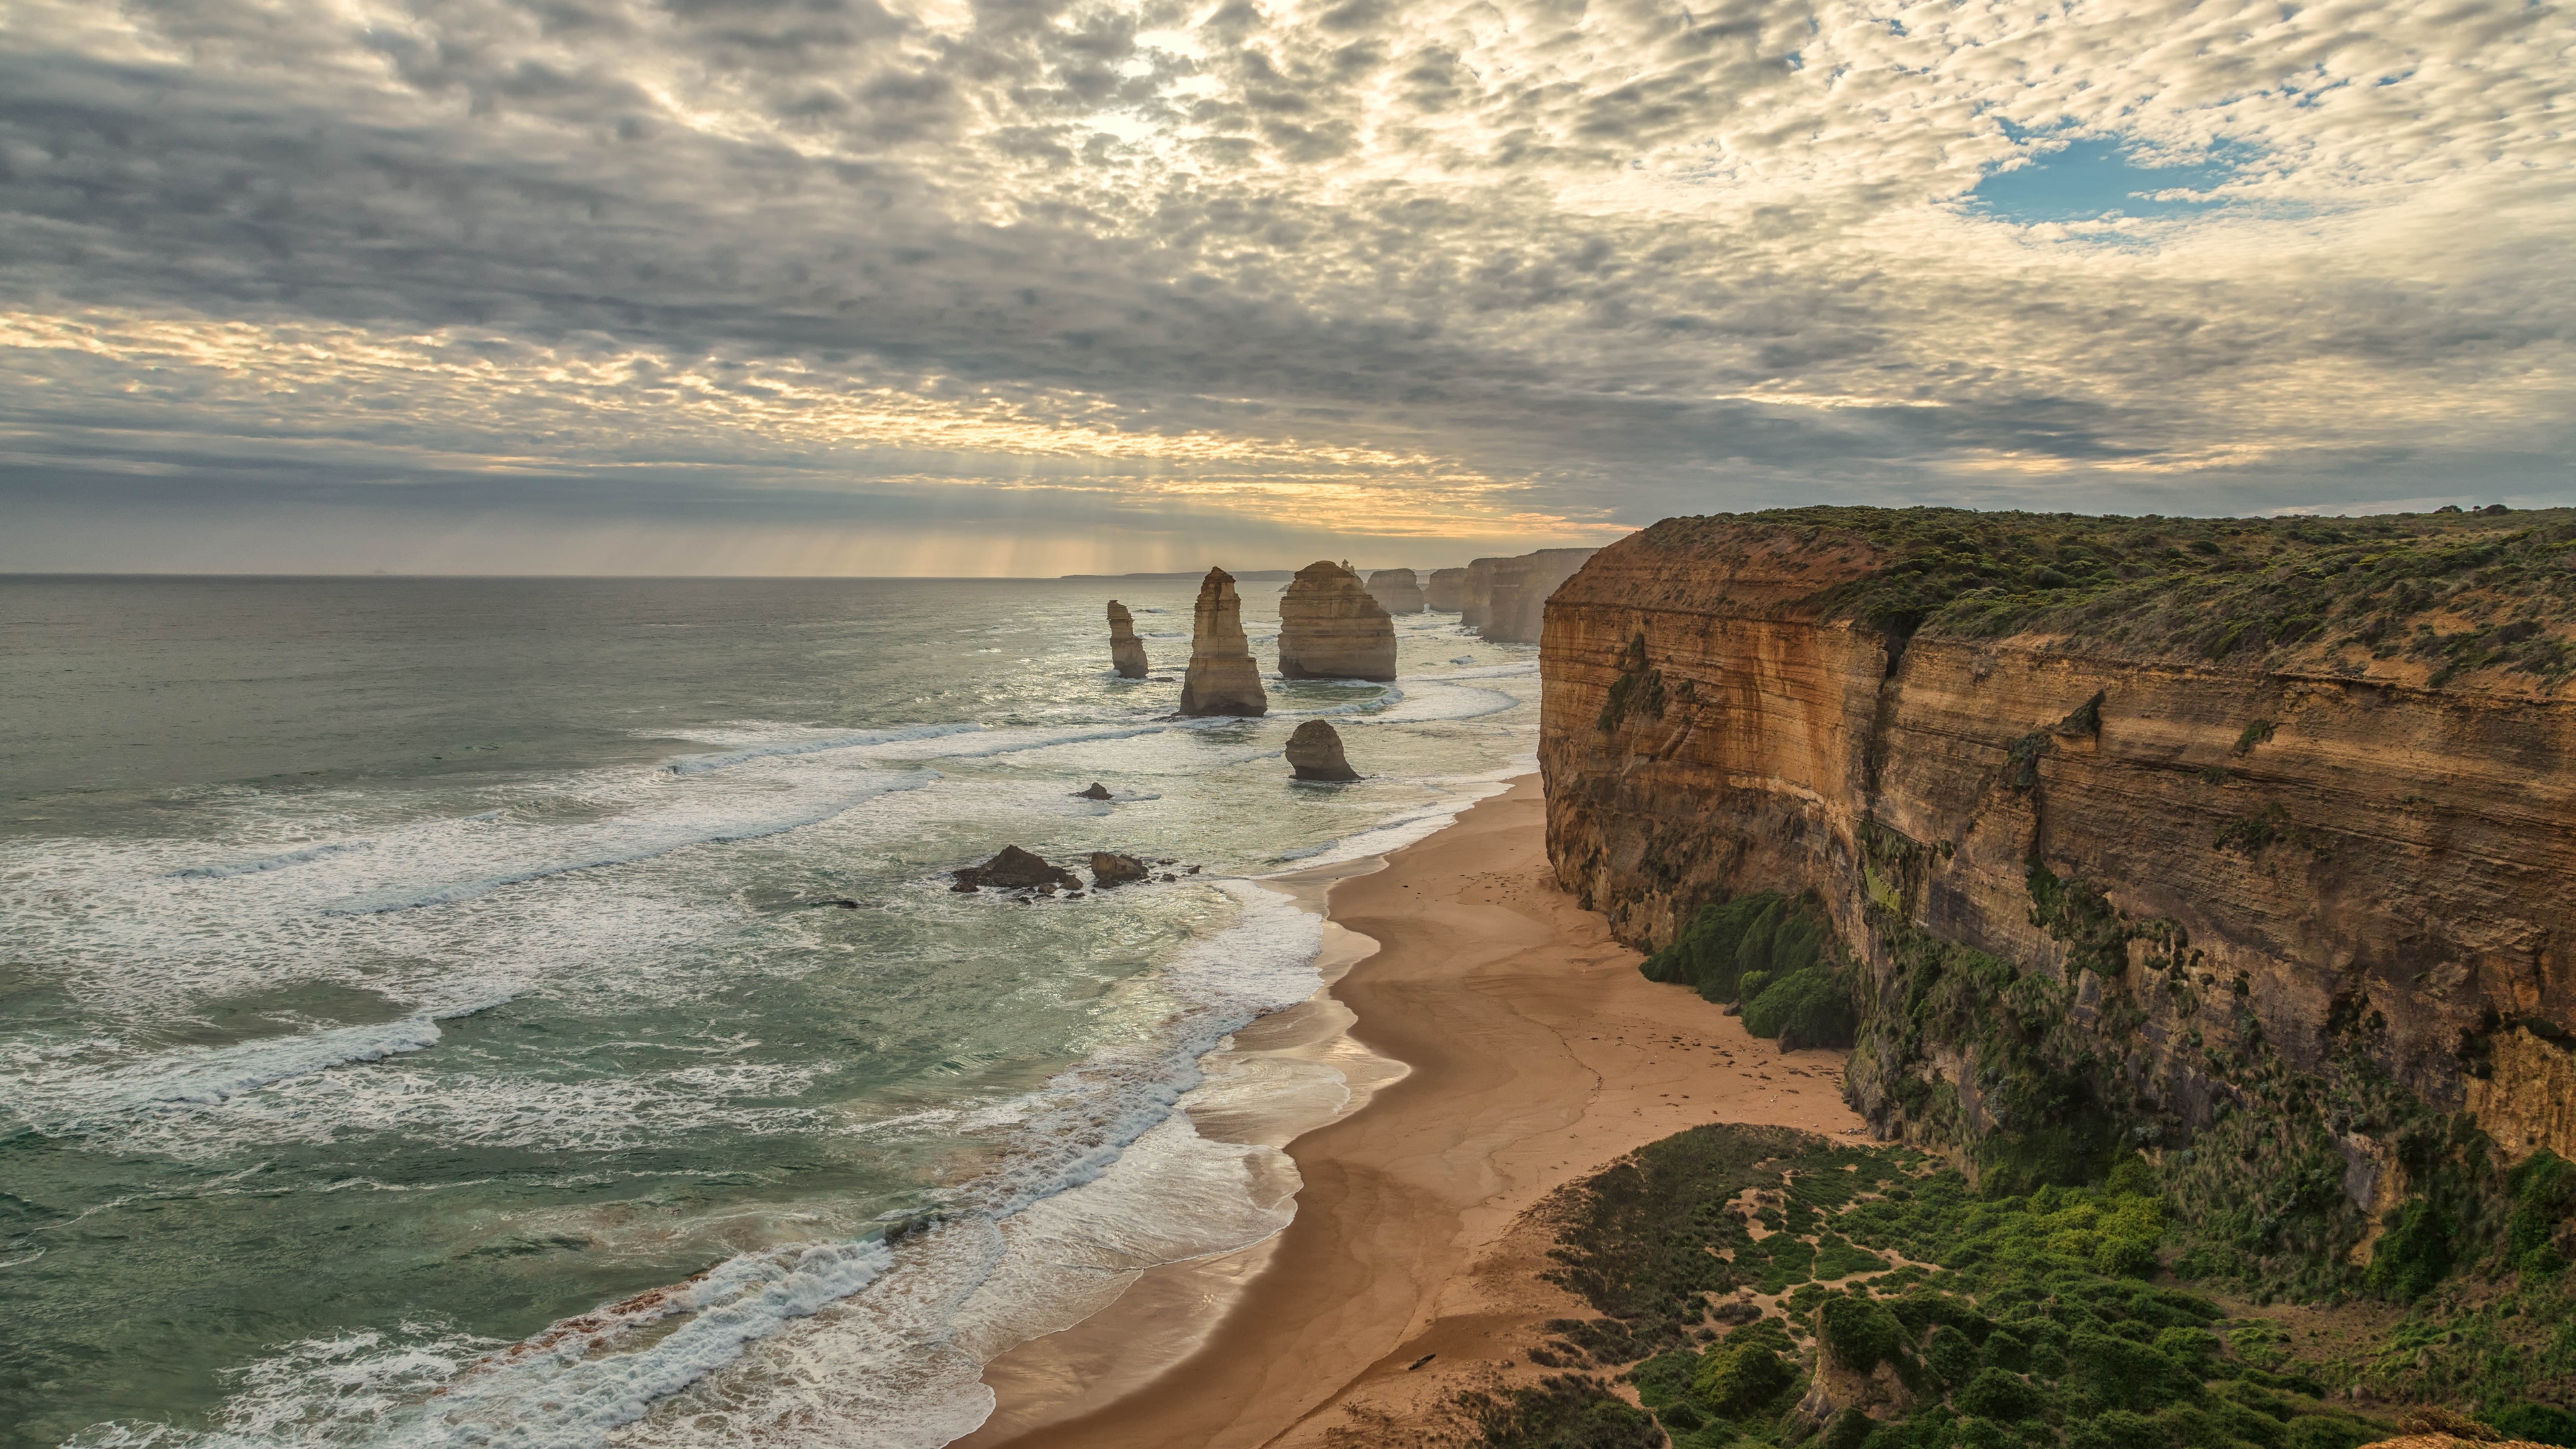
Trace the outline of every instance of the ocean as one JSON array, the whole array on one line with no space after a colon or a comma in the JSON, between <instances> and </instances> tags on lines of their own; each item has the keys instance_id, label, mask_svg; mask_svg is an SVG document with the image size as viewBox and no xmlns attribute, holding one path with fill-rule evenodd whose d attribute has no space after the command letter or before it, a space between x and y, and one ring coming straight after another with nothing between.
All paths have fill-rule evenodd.
<instances>
[{"instance_id":1,"label":"ocean","mask_svg":"<svg viewBox=\"0 0 2576 1449\"><path fill-rule=\"evenodd\" d=\"M1285 1225L1295 1173L1277 1147L1200 1137L1187 1109L1209 1099L1338 1101L1331 1072L1229 1060L1229 1032L1317 991L1321 920L1261 878L1382 851L1427 834L1532 765L1539 688L1533 651L1462 635L1452 614L1400 617L1398 683L1269 681L1273 714L1257 722L1174 719L1195 587L1185 582L0 578L0 1446L943 1445L989 1412L981 1365L1012 1344L1079 1320L1145 1267L1241 1249ZM1067 862L1107 848L1163 862L1153 883L1039 903L950 891L947 873L1009 843ZM1340 727L1361 783L1291 784L1281 749L1295 724L1319 716ZM1114 594L1136 610L1156 677L1113 677L1102 606ZM1243 586L1256 656L1275 664L1277 584Z\"/></svg>"}]
</instances>

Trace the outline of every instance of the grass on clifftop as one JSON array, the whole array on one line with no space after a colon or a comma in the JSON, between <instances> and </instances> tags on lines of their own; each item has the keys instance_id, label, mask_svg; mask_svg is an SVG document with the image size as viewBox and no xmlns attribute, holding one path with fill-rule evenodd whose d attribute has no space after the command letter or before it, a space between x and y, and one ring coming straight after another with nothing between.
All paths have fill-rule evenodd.
<instances>
[{"instance_id":1,"label":"grass on clifftop","mask_svg":"<svg viewBox=\"0 0 2576 1449\"><path fill-rule=\"evenodd\" d=\"M1812 1440L1840 1449L2356 1449L2424 1416L2478 1433L2576 1446L2576 1311L2563 1261L2539 1257L2520 1273L2419 1304L2399 1319L2231 1304L2169 1276L2168 1208L2144 1159L2128 1158L2095 1186L1982 1197L1955 1171L1911 1150L1851 1147L1792 1130L1716 1124L1663 1139L1553 1201L1558 1280L1600 1315L1556 1322L1530 1361L1559 1372L1534 1386L1466 1393L1452 1403L1448 1425L1420 1442L1525 1449L1600 1449L1671 1442L1683 1449L1783 1449Z\"/></svg>"},{"instance_id":2,"label":"grass on clifftop","mask_svg":"<svg viewBox=\"0 0 2576 1449\"><path fill-rule=\"evenodd\" d=\"M1889 557L1886 569L1819 594L1827 611L1906 638L1919 631L1968 639L2039 633L2119 647L2143 656L2247 666L2308 667L2359 677L2376 661L2421 664L2435 684L2478 670L2528 677L2551 689L2576 676L2576 510L2282 519L2123 518L1918 508L1818 507L1665 520L1640 537L1649 546L1691 549L1736 528L1777 528L1805 537L1860 536Z\"/></svg>"}]
</instances>

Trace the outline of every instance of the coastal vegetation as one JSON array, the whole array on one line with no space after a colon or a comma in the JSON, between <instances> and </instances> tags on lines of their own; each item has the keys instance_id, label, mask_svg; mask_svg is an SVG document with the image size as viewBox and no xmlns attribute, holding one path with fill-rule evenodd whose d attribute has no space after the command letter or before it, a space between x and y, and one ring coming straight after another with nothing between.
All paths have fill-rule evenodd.
<instances>
[{"instance_id":1,"label":"coastal vegetation","mask_svg":"<svg viewBox=\"0 0 2576 1449\"><path fill-rule=\"evenodd\" d=\"M2347 518L2179 518L2022 514L1935 508L1814 507L1664 522L1656 530L1659 547L1688 548L1700 532L1766 525L1807 537L1854 536L1888 556L1884 567L1818 595L1824 610L1906 638L1917 632L1979 639L2031 633L2118 644L2142 656L2255 665L2312 653L2360 672L2359 658L2420 661L2437 685L2463 672L2497 670L2554 688L2576 674L2576 510L2408 514Z\"/></svg>"},{"instance_id":2,"label":"coastal vegetation","mask_svg":"<svg viewBox=\"0 0 2576 1449\"><path fill-rule=\"evenodd\" d=\"M1706 1000L1740 1004L1745 1026L1754 1036L1781 1041L1783 1048L1851 1045L1857 1021L1849 960L1834 942L1831 928L1813 899L1788 900L1773 892L1756 892L1702 908L1666 948L1651 955L1640 967L1649 979L1692 986Z\"/></svg>"},{"instance_id":3,"label":"coastal vegetation","mask_svg":"<svg viewBox=\"0 0 2576 1449\"><path fill-rule=\"evenodd\" d=\"M1670 1442L1684 1449L1798 1445L1866 1449L2350 1449L2428 1424L2473 1436L2576 1445L2576 1325L2559 1210L2574 1168L2553 1158L2518 1178L2532 1201L2502 1256L2484 1261L2471 1281L2436 1279L2402 1312L2358 1300L2340 1309L2269 1306L2189 1275L2191 1254L2162 1175L2132 1152L2083 1187L1982 1188L1933 1155L1905 1148L1853 1147L1785 1129L1714 1124L1655 1142L1552 1202L1557 1281L1599 1316L1555 1321L1530 1361L1555 1372L1536 1385L1467 1393L1454 1404L1455 1443L1583 1449Z\"/></svg>"}]
</instances>

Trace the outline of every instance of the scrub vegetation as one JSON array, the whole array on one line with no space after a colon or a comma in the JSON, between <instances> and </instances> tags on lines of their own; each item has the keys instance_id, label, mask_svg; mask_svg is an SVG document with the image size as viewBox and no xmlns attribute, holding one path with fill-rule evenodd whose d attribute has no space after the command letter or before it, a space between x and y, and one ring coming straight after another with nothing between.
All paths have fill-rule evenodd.
<instances>
[{"instance_id":1,"label":"scrub vegetation","mask_svg":"<svg viewBox=\"0 0 2576 1449\"><path fill-rule=\"evenodd\" d=\"M1721 529L1768 523L1810 541L1840 532L1865 540L1889 558L1885 569L1818 594L1820 607L1907 639L1918 631L1967 639L2034 634L2125 646L2141 658L2252 666L2307 660L2357 676L2379 660L2421 664L2435 685L2472 671L2526 676L2553 690L2576 675L2576 510L2265 519L2123 518L1956 510L1817 507L1665 521L1646 536L1666 547L1689 548Z\"/></svg>"},{"instance_id":2,"label":"scrub vegetation","mask_svg":"<svg viewBox=\"0 0 2576 1449\"><path fill-rule=\"evenodd\" d=\"M2549 1157L2517 1173L2510 1260L2497 1259L2475 1284L2449 1278L2402 1316L2270 1309L2176 1276L2178 1212L2159 1173L2140 1154L2119 1154L2086 1186L1998 1190L1912 1149L1854 1147L1784 1129L1716 1124L1659 1141L1551 1201L1559 1281L1599 1316L1558 1322L1530 1360L1553 1371L1540 1385L1465 1393L1452 1404L1455 1433L1422 1441L1497 1446L1792 1446L1815 1440L1830 1449L2351 1449L2428 1421L2479 1435L2576 1445L2576 1316L2567 1297L2565 1220L2576 1169Z\"/></svg>"},{"instance_id":3,"label":"scrub vegetation","mask_svg":"<svg viewBox=\"0 0 2576 1449\"><path fill-rule=\"evenodd\" d=\"M1703 907L1666 948L1650 957L1640 967L1649 979L1692 986L1707 1000L1739 1005L1750 1034L1779 1041L1784 1048L1851 1045L1859 1017L1852 990L1855 973L1815 901L1762 892Z\"/></svg>"}]
</instances>

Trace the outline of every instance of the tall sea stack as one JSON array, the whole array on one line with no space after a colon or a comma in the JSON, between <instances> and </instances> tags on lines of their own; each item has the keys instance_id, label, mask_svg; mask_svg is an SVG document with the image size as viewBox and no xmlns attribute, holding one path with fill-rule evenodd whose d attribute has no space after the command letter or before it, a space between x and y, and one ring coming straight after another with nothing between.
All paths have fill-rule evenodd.
<instances>
[{"instance_id":1,"label":"tall sea stack","mask_svg":"<svg viewBox=\"0 0 2576 1449\"><path fill-rule=\"evenodd\" d=\"M1203 582L1195 604L1192 654L1188 665L1180 712L1191 716L1262 716L1267 710L1266 696L1241 623L1241 603L1230 574L1212 567Z\"/></svg>"},{"instance_id":2,"label":"tall sea stack","mask_svg":"<svg viewBox=\"0 0 2576 1449\"><path fill-rule=\"evenodd\" d=\"M1281 598L1280 673L1289 679L1344 678L1390 681L1395 677L1396 645L1390 616L1348 567L1320 560L1299 571Z\"/></svg>"},{"instance_id":3,"label":"tall sea stack","mask_svg":"<svg viewBox=\"0 0 2576 1449\"><path fill-rule=\"evenodd\" d=\"M1375 570L1367 577L1366 590L1390 615L1416 614L1425 610L1425 596L1414 571L1410 567Z\"/></svg>"},{"instance_id":4,"label":"tall sea stack","mask_svg":"<svg viewBox=\"0 0 2576 1449\"><path fill-rule=\"evenodd\" d=\"M1590 548L1545 549L1529 554L1497 561L1479 625L1483 637L1494 642L1540 643L1545 601L1598 551Z\"/></svg>"},{"instance_id":5,"label":"tall sea stack","mask_svg":"<svg viewBox=\"0 0 2576 1449\"><path fill-rule=\"evenodd\" d=\"M1456 612L1461 610L1467 570L1463 568L1446 568L1433 571L1425 586L1425 606L1432 611Z\"/></svg>"},{"instance_id":6,"label":"tall sea stack","mask_svg":"<svg viewBox=\"0 0 2576 1449\"><path fill-rule=\"evenodd\" d=\"M1147 677L1149 666L1144 646L1134 631L1132 615L1120 602L1113 599L1107 604L1107 617L1111 633L1112 664L1119 677L1134 679Z\"/></svg>"},{"instance_id":7,"label":"tall sea stack","mask_svg":"<svg viewBox=\"0 0 2576 1449\"><path fill-rule=\"evenodd\" d=\"M1497 569L1511 560L1500 557L1486 557L1472 560L1464 571L1460 584L1459 608L1461 613L1461 626L1470 630L1481 630L1490 615L1488 609Z\"/></svg>"}]
</instances>

